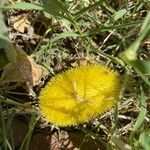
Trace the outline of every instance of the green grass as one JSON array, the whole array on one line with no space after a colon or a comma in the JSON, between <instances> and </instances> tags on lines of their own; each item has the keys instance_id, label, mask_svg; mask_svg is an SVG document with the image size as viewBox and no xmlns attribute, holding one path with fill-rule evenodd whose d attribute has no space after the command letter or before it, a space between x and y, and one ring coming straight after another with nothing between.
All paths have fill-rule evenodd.
<instances>
[{"instance_id":1,"label":"green grass","mask_svg":"<svg viewBox=\"0 0 150 150\"><path fill-rule=\"evenodd\" d=\"M38 30L34 34L39 36L36 40L36 43L33 47L29 40L24 40L21 44L12 37L12 41L9 40L7 32L7 28L12 32L9 32L11 38L13 32L16 36L19 32L14 30L12 24L9 24L6 29L4 22L0 22L0 48L4 48L0 52L0 70L4 69L6 64L9 62L15 62L15 57L11 42L15 42L34 58L36 62L47 68L50 76L56 74L56 73L73 66L79 61L81 63L85 60L89 59L95 62L102 63L108 65L119 72L122 79L123 84L120 101L115 108L87 125L80 127L76 127L76 129L98 140L108 150L121 148L127 144L126 150L130 149L141 150L139 149L150 150L150 114L148 108L149 108L150 84L150 49L148 44L150 32L150 12L149 14L150 3L148 0L128 1L107 1L103 0L83 1L52 0L50 1L44 0L35 4L31 1L31 3L19 2L11 5L7 0L4 5L0 1L0 11L5 12L3 13L9 17L5 19L11 21L9 13L15 16L15 12L22 14L22 10L26 11L31 22L31 26L37 26L34 17L41 17L40 23L48 23L45 27ZM8 132L12 133L11 124L13 119L16 115L18 110L26 109L30 109L31 105L27 103L16 102L14 98L9 98L8 92L12 90L9 84L7 87L0 85L0 111L0 149L15 149L15 143L13 139L15 135L11 134L10 140L12 144L10 144L8 137ZM28 115L29 120L29 130L19 149L29 149L29 146L34 128L36 129L38 125L37 121L39 117L37 109L31 109L30 115ZM38 89L34 91L38 95ZM24 39L22 33L20 38ZM1 13L0 18L4 18ZM28 33L24 33L28 37L29 37ZM35 114L31 115L33 110ZM43 128L39 130L48 130ZM17 91L17 88L12 89Z\"/></svg>"}]
</instances>

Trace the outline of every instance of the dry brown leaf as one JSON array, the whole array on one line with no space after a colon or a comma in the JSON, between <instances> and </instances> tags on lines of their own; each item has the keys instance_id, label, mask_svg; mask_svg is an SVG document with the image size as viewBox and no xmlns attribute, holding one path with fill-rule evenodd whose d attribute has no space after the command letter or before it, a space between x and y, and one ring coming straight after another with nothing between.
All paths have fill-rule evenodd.
<instances>
[{"instance_id":1,"label":"dry brown leaf","mask_svg":"<svg viewBox=\"0 0 150 150\"><path fill-rule=\"evenodd\" d=\"M47 69L46 69L40 65L36 64L32 58L26 54L23 50L19 49L16 46L15 51L16 49L16 54L17 62L15 63L10 63L7 65L6 66L3 71L0 80L0 84L4 84L12 82L22 83L26 82L25 83L31 88L36 85L39 85L41 81L41 79L45 77L48 73Z\"/></svg>"},{"instance_id":2,"label":"dry brown leaf","mask_svg":"<svg viewBox=\"0 0 150 150\"><path fill-rule=\"evenodd\" d=\"M31 28L31 24L27 18L27 15L17 15L19 16L14 16L16 17L12 19L13 21L13 25L14 29L22 33L24 33L26 29L27 29Z\"/></svg>"}]
</instances>

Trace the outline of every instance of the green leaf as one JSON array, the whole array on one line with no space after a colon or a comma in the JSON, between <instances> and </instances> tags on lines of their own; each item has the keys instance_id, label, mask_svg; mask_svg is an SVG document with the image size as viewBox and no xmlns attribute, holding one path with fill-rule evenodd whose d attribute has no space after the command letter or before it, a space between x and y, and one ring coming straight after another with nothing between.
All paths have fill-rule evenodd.
<instances>
[{"instance_id":1,"label":"green leaf","mask_svg":"<svg viewBox=\"0 0 150 150\"><path fill-rule=\"evenodd\" d=\"M29 125L29 130L22 143L19 150L28 150L30 145L30 143L32 136L34 128L36 124L40 117L41 116L36 113L36 112L32 112L31 118L30 119L29 123L28 127Z\"/></svg>"},{"instance_id":2,"label":"green leaf","mask_svg":"<svg viewBox=\"0 0 150 150\"><path fill-rule=\"evenodd\" d=\"M143 34L143 32L147 32L149 33L150 32L146 31L150 29L150 24L149 26L150 20L150 11L147 15L147 16L144 21L140 31L141 34ZM147 33L146 33L146 34L147 34Z\"/></svg>"},{"instance_id":3,"label":"green leaf","mask_svg":"<svg viewBox=\"0 0 150 150\"><path fill-rule=\"evenodd\" d=\"M123 56L125 60L126 59L128 61L132 61L136 59L137 57L137 52L141 44L147 37L150 33L150 12L149 12L146 17L142 25L140 34L139 36L128 49L123 52Z\"/></svg>"},{"instance_id":4,"label":"green leaf","mask_svg":"<svg viewBox=\"0 0 150 150\"><path fill-rule=\"evenodd\" d=\"M55 42L61 39L68 37L75 37L79 36L77 33L73 32L64 32L57 35L57 36L53 38L52 42Z\"/></svg>"},{"instance_id":5,"label":"green leaf","mask_svg":"<svg viewBox=\"0 0 150 150\"><path fill-rule=\"evenodd\" d=\"M41 5L31 3L23 2L19 2L9 5L3 6L2 9L15 9L28 10L40 10L40 11L44 10L43 6Z\"/></svg>"},{"instance_id":6,"label":"green leaf","mask_svg":"<svg viewBox=\"0 0 150 150\"><path fill-rule=\"evenodd\" d=\"M13 46L11 42L8 37L8 34L6 25L5 25L2 12L0 10L0 21L1 19L0 24L0 48L3 49L3 53L1 49L0 54L1 52L0 56L1 58L0 62L3 64L0 66L0 68L5 66L1 66L6 64L4 63L7 63L7 61L12 62L16 62L16 56L14 51Z\"/></svg>"},{"instance_id":7,"label":"green leaf","mask_svg":"<svg viewBox=\"0 0 150 150\"><path fill-rule=\"evenodd\" d=\"M114 13L110 19L109 19L105 22L105 26L109 26L116 21L123 17L127 12L127 10L126 9L123 9L119 10L119 11Z\"/></svg>"},{"instance_id":8,"label":"green leaf","mask_svg":"<svg viewBox=\"0 0 150 150\"><path fill-rule=\"evenodd\" d=\"M141 25L141 21L137 21L135 22L128 22L123 24L115 25L106 26L102 25L98 26L95 28L93 28L86 33L88 35L93 35L98 34L102 32L110 31L115 29L119 30L117 29L125 29L130 27L134 27L136 25L137 26Z\"/></svg>"},{"instance_id":9,"label":"green leaf","mask_svg":"<svg viewBox=\"0 0 150 150\"><path fill-rule=\"evenodd\" d=\"M4 0L1 0L0 3L0 10L4 5Z\"/></svg>"},{"instance_id":10,"label":"green leaf","mask_svg":"<svg viewBox=\"0 0 150 150\"><path fill-rule=\"evenodd\" d=\"M131 62L134 67L139 70L142 74L150 77L150 61L142 60L135 60Z\"/></svg>"},{"instance_id":11,"label":"green leaf","mask_svg":"<svg viewBox=\"0 0 150 150\"><path fill-rule=\"evenodd\" d=\"M139 141L141 144L143 148L143 150L150 150L150 131L145 131L140 135L140 139L139 140L141 141Z\"/></svg>"},{"instance_id":12,"label":"green leaf","mask_svg":"<svg viewBox=\"0 0 150 150\"><path fill-rule=\"evenodd\" d=\"M0 50L0 70L3 69L4 66L8 64L9 61L8 60L4 51L5 50Z\"/></svg>"},{"instance_id":13,"label":"green leaf","mask_svg":"<svg viewBox=\"0 0 150 150\"><path fill-rule=\"evenodd\" d=\"M113 15L113 17L112 17L114 21L116 21L124 16L127 12L127 10L126 9L122 9L120 10Z\"/></svg>"},{"instance_id":14,"label":"green leaf","mask_svg":"<svg viewBox=\"0 0 150 150\"><path fill-rule=\"evenodd\" d=\"M123 52L122 57L125 61L132 61L137 59L137 51L141 44L137 39L136 41L134 41L130 47L128 49Z\"/></svg>"},{"instance_id":15,"label":"green leaf","mask_svg":"<svg viewBox=\"0 0 150 150\"><path fill-rule=\"evenodd\" d=\"M121 56L122 58L127 64L132 66L133 68L137 73L145 82L146 83L150 86L150 74L149 76L150 72L150 62L148 61L142 61L137 59L137 55L139 48L142 43L148 36L149 34L150 36L150 12L149 12L144 20L143 25L142 23L141 31L139 36L131 45L131 46L124 51Z\"/></svg>"},{"instance_id":16,"label":"green leaf","mask_svg":"<svg viewBox=\"0 0 150 150\"><path fill-rule=\"evenodd\" d=\"M143 88L141 87L140 86L141 94L141 103L140 112L133 127L133 132L135 132L140 128L143 123L144 122L147 111L147 105L146 98L144 94Z\"/></svg>"},{"instance_id":17,"label":"green leaf","mask_svg":"<svg viewBox=\"0 0 150 150\"><path fill-rule=\"evenodd\" d=\"M62 2L58 0L51 0L51 3L52 7L55 7L57 11L58 9L59 11L67 14L68 13L69 13L66 7L63 2ZM46 1L48 0L43 0Z\"/></svg>"},{"instance_id":18,"label":"green leaf","mask_svg":"<svg viewBox=\"0 0 150 150\"><path fill-rule=\"evenodd\" d=\"M59 7L58 9L56 5L52 0L50 1L46 0L42 0L43 3L44 13L48 13L45 15L49 14L52 15L56 17L56 16L59 17L63 17L65 16L61 13Z\"/></svg>"},{"instance_id":19,"label":"green leaf","mask_svg":"<svg viewBox=\"0 0 150 150\"><path fill-rule=\"evenodd\" d=\"M9 48L10 42L10 40L8 38L8 34L6 25L5 25L2 12L0 12L0 21L1 19L0 24L0 48L7 48L5 49Z\"/></svg>"},{"instance_id":20,"label":"green leaf","mask_svg":"<svg viewBox=\"0 0 150 150\"><path fill-rule=\"evenodd\" d=\"M34 3L23 2L19 2L9 5L3 6L2 9L14 9L29 10L36 10L43 11L44 13L52 15L56 17L61 17L66 18L62 13L62 12L66 12L67 8L66 10L65 8L60 2L51 0L51 1L46 0L42 0L43 4L43 5L34 4Z\"/></svg>"},{"instance_id":21,"label":"green leaf","mask_svg":"<svg viewBox=\"0 0 150 150\"><path fill-rule=\"evenodd\" d=\"M148 83L146 84L150 86L150 61L138 60L132 60L134 61L130 61L130 65L132 65L132 66L137 73L145 82L146 83Z\"/></svg>"}]
</instances>

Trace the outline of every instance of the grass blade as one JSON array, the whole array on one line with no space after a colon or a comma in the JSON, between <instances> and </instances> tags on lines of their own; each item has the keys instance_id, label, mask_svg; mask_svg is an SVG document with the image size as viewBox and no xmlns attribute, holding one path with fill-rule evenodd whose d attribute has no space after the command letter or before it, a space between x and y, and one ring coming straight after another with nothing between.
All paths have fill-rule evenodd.
<instances>
[{"instance_id":1,"label":"grass blade","mask_svg":"<svg viewBox=\"0 0 150 150\"><path fill-rule=\"evenodd\" d=\"M64 32L59 34L54 38L53 38L52 42L55 42L61 39L63 39L69 37L78 37L79 35L77 33L73 32Z\"/></svg>"},{"instance_id":2,"label":"grass blade","mask_svg":"<svg viewBox=\"0 0 150 150\"><path fill-rule=\"evenodd\" d=\"M19 10L17 9L26 10L36 10L43 11L44 9L42 5L34 4L34 3L20 2L16 2L18 3L14 3L10 5L3 6L1 9L8 10L6 9L10 9Z\"/></svg>"},{"instance_id":3,"label":"grass blade","mask_svg":"<svg viewBox=\"0 0 150 150\"><path fill-rule=\"evenodd\" d=\"M140 112L137 118L133 128L133 132L135 132L140 128L143 123L144 122L147 111L147 105L146 98L144 94L143 88L141 87L140 86L141 94L141 105Z\"/></svg>"},{"instance_id":4,"label":"grass blade","mask_svg":"<svg viewBox=\"0 0 150 150\"><path fill-rule=\"evenodd\" d=\"M150 150L150 131L144 131L140 136L140 142L143 148L143 150Z\"/></svg>"}]
</instances>

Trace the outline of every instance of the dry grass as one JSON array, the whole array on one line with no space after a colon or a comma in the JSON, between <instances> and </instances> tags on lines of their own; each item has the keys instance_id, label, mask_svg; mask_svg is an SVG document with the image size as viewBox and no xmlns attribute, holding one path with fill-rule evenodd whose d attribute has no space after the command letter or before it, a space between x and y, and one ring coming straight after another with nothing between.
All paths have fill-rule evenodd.
<instances>
[{"instance_id":1,"label":"dry grass","mask_svg":"<svg viewBox=\"0 0 150 150\"><path fill-rule=\"evenodd\" d=\"M0 1L0 11L3 10L7 27L1 21L0 25L0 63L1 75L8 62L15 63L15 57L11 42L16 43L21 49L29 55L39 64L48 70L48 75L41 74L42 82L37 82L36 86L32 87L20 83L8 83L4 85L0 85L0 149L35 149L31 146L38 144L33 142L37 132L45 135L55 139L59 138L54 137L56 131L58 135L62 135L62 130L68 133L78 133L83 134L83 139L77 144L77 140L73 140L73 146L84 149L89 149L82 146L87 142L89 137L97 143L101 149L106 149L111 150L116 149L126 150L133 149L138 150L142 149L146 150L150 150L150 104L149 100L150 94L149 88L150 84L150 42L149 38L150 30L150 13L149 13L150 4L148 0L143 1L137 0L124 1L84 0L80 1L66 0L50 0L52 1L42 0L42 2L30 0L26 3L21 3L18 1L15 5L13 0L7 0L4 5ZM37 98L40 88L47 83L47 79L62 71L72 67L85 64L91 62L106 65L118 71L122 79L122 91L119 103L116 107L98 118L86 124L70 128L63 128L55 127L51 124L46 122L39 113L38 102ZM23 124L27 124L27 130L23 136L17 133L17 128L19 132L19 127L12 126L15 119L22 120ZM15 134L22 138L20 141L15 138ZM9 32L6 36L7 28Z\"/></svg>"}]
</instances>

